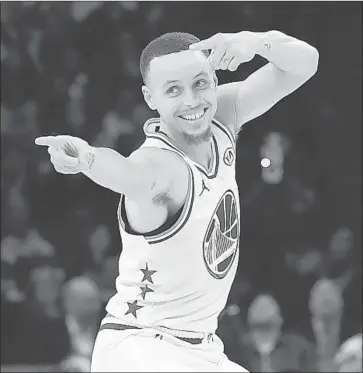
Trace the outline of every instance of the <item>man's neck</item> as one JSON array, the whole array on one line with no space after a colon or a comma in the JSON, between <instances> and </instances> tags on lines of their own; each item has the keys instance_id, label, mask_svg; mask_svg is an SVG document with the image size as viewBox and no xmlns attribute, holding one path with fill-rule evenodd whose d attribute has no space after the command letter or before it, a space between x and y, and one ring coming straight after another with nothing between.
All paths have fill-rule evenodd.
<instances>
[{"instance_id":1,"label":"man's neck","mask_svg":"<svg viewBox=\"0 0 363 373\"><path fill-rule=\"evenodd\" d=\"M182 146L178 143L181 150L192 160L203 167L208 170L210 166L212 159L212 142L210 138L209 140L193 145L186 144Z\"/></svg>"},{"instance_id":2,"label":"man's neck","mask_svg":"<svg viewBox=\"0 0 363 373\"><path fill-rule=\"evenodd\" d=\"M182 134L170 132L165 124L162 124L162 129L178 147L181 151L189 157L193 161L207 169L209 169L212 159L212 138L210 138L205 141L193 144L186 141Z\"/></svg>"}]
</instances>

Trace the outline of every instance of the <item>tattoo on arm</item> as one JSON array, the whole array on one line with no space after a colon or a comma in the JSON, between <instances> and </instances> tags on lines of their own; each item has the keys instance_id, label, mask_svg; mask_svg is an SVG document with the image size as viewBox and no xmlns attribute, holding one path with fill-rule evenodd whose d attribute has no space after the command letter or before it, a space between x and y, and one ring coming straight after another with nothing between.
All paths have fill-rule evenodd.
<instances>
[{"instance_id":1,"label":"tattoo on arm","mask_svg":"<svg viewBox=\"0 0 363 373\"><path fill-rule=\"evenodd\" d=\"M264 45L267 51L270 51L271 47L271 44L267 42L266 41Z\"/></svg>"},{"instance_id":2,"label":"tattoo on arm","mask_svg":"<svg viewBox=\"0 0 363 373\"><path fill-rule=\"evenodd\" d=\"M156 175L156 177L153 181L151 185L150 191L151 190L152 192L155 188L157 183L158 178Z\"/></svg>"},{"instance_id":3,"label":"tattoo on arm","mask_svg":"<svg viewBox=\"0 0 363 373\"><path fill-rule=\"evenodd\" d=\"M89 171L92 167L95 159L95 155L94 152L90 152L89 154L88 152L88 158L87 163L88 161L88 165Z\"/></svg>"}]
</instances>

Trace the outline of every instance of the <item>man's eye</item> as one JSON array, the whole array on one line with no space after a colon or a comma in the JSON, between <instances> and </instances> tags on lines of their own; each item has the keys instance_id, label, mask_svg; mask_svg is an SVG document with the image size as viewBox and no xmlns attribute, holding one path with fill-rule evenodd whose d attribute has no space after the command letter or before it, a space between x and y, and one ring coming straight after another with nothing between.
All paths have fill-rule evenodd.
<instances>
[{"instance_id":1,"label":"man's eye","mask_svg":"<svg viewBox=\"0 0 363 373\"><path fill-rule=\"evenodd\" d=\"M166 92L168 94L178 94L179 92L179 87L175 86L171 86L173 87L168 88Z\"/></svg>"},{"instance_id":2,"label":"man's eye","mask_svg":"<svg viewBox=\"0 0 363 373\"><path fill-rule=\"evenodd\" d=\"M204 79L201 79L199 80L195 83L195 86L198 88L203 88L208 86L209 83L210 82Z\"/></svg>"}]
</instances>

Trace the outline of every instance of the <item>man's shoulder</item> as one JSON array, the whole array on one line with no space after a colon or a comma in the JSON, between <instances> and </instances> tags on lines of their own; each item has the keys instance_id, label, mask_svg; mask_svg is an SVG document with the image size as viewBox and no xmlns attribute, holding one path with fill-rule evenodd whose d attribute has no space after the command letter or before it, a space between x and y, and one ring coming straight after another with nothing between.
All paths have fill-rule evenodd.
<instances>
[{"instance_id":1,"label":"man's shoulder","mask_svg":"<svg viewBox=\"0 0 363 373\"><path fill-rule=\"evenodd\" d=\"M182 159L174 151L167 149L155 146L141 146L131 153L129 157L130 160L136 162L156 163L160 163L177 162L174 160L178 160Z\"/></svg>"},{"instance_id":2,"label":"man's shoulder","mask_svg":"<svg viewBox=\"0 0 363 373\"><path fill-rule=\"evenodd\" d=\"M152 198L148 202L157 207L156 215L162 213L163 219L165 211L160 210L161 205L167 206L168 210L172 211L176 214L175 207L178 211L185 202L191 179L190 170L186 161L174 151L167 149L150 146L142 146L131 154L129 158L136 162L140 162L144 165L144 169L152 169L155 176L155 180L152 189L152 193L148 196ZM140 200L144 204L145 202L144 195Z\"/></svg>"},{"instance_id":3,"label":"man's shoulder","mask_svg":"<svg viewBox=\"0 0 363 373\"><path fill-rule=\"evenodd\" d=\"M133 161L136 162L153 162L158 161L159 158L164 158L163 149L157 147L151 146L140 146L140 147L133 151L128 158Z\"/></svg>"},{"instance_id":4,"label":"man's shoulder","mask_svg":"<svg viewBox=\"0 0 363 373\"><path fill-rule=\"evenodd\" d=\"M154 167L162 169L173 175L177 176L184 177L188 171L187 163L183 159L183 158L174 151L167 149L154 146L141 146L129 155L129 159L133 162L146 165L150 167Z\"/></svg>"}]
</instances>

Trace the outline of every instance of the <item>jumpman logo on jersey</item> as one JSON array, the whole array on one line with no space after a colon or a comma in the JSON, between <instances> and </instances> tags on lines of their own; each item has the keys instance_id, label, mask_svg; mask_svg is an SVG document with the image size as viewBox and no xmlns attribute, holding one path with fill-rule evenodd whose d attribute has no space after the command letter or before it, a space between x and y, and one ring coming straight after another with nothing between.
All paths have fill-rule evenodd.
<instances>
[{"instance_id":1,"label":"jumpman logo on jersey","mask_svg":"<svg viewBox=\"0 0 363 373\"><path fill-rule=\"evenodd\" d=\"M202 190L199 195L200 197L204 191L205 190L209 191L210 193L210 189L206 186L205 181L206 180L202 179Z\"/></svg>"}]
</instances>

